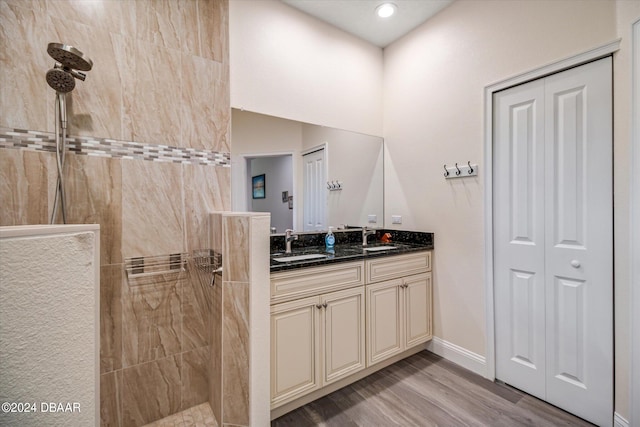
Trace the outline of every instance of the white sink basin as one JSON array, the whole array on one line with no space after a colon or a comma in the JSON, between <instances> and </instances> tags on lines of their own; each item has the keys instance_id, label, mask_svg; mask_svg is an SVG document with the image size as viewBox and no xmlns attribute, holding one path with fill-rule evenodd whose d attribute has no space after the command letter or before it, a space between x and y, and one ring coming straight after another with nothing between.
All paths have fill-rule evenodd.
<instances>
[{"instance_id":1,"label":"white sink basin","mask_svg":"<svg viewBox=\"0 0 640 427\"><path fill-rule=\"evenodd\" d=\"M322 259L324 259L328 256L321 254L304 254L306 255L290 256L285 256L277 258L273 258L274 261L281 262L293 262L307 260Z\"/></svg>"},{"instance_id":2,"label":"white sink basin","mask_svg":"<svg viewBox=\"0 0 640 427\"><path fill-rule=\"evenodd\" d=\"M376 246L372 247L363 247L363 250L370 251L380 251L397 249L397 247L393 246Z\"/></svg>"}]
</instances>

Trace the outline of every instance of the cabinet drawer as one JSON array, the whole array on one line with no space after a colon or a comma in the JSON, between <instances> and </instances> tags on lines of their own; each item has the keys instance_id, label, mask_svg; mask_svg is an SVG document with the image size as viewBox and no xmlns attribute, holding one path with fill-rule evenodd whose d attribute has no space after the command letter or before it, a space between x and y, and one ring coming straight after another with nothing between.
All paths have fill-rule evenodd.
<instances>
[{"instance_id":1,"label":"cabinet drawer","mask_svg":"<svg viewBox=\"0 0 640 427\"><path fill-rule=\"evenodd\" d=\"M366 279L367 283L377 282L420 273L426 272L431 270L431 251L421 252L387 257L366 261Z\"/></svg>"},{"instance_id":2,"label":"cabinet drawer","mask_svg":"<svg viewBox=\"0 0 640 427\"><path fill-rule=\"evenodd\" d=\"M275 303L289 301L295 299L348 288L364 284L364 262L339 263L318 267L313 267L276 273L271 275L271 304Z\"/></svg>"}]
</instances>

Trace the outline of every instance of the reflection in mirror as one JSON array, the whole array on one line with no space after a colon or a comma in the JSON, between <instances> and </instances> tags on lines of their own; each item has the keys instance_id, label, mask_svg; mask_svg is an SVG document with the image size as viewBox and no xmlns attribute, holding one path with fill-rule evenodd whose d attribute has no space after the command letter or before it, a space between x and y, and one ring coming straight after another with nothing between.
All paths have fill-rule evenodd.
<instances>
[{"instance_id":1,"label":"reflection in mirror","mask_svg":"<svg viewBox=\"0 0 640 427\"><path fill-rule=\"evenodd\" d=\"M292 196L292 229L305 230L304 217L306 196L303 186L304 178L303 155L321 147L325 147L325 179L320 190L325 208L324 230L330 226L338 228L345 225L356 226L383 227L383 138L254 113L232 109L232 209L238 211L271 211L272 223L278 233L284 233L287 214L275 208L289 207L289 203L284 203L282 192L288 191L288 196ZM267 202L260 206L255 206L251 197L251 177L265 173L266 197L272 196L274 204L267 207ZM277 176L275 169L279 169L274 159L288 156L291 160L291 171L284 172L285 166L279 171L291 175L291 187L286 189L283 183L271 190L270 175ZM270 163L271 172L262 172L266 166L262 161ZM260 168L253 169L253 160L259 160ZM276 198L280 205L275 204Z\"/></svg>"},{"instance_id":2,"label":"reflection in mirror","mask_svg":"<svg viewBox=\"0 0 640 427\"><path fill-rule=\"evenodd\" d=\"M321 146L313 148L307 152L304 152L302 157L303 161L303 184L302 188L303 198L303 231L320 231L328 229L327 222L327 189L331 187L327 183L326 175L327 176L326 144L322 144Z\"/></svg>"},{"instance_id":3,"label":"reflection in mirror","mask_svg":"<svg viewBox=\"0 0 640 427\"><path fill-rule=\"evenodd\" d=\"M292 155L281 155L277 156L247 157L247 182L251 184L245 193L250 197L250 212L271 212L271 226L283 232L287 229L293 228L293 210L289 208L288 195L292 194L293 184ZM260 194L259 182L253 178L264 177L262 181L264 191Z\"/></svg>"}]
</instances>

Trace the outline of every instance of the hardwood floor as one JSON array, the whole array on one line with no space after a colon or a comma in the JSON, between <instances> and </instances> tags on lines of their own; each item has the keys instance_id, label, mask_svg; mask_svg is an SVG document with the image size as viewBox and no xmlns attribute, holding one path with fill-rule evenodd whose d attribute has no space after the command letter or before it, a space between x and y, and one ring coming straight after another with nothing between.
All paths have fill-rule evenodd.
<instances>
[{"instance_id":1,"label":"hardwood floor","mask_svg":"<svg viewBox=\"0 0 640 427\"><path fill-rule=\"evenodd\" d=\"M373 374L361 380L272 421L271 425L276 427L287 426L303 427L308 426L337 426L341 427L358 426L374 427L391 426L509 426L593 426L587 422L511 387L491 382L428 351L423 351Z\"/></svg>"}]
</instances>

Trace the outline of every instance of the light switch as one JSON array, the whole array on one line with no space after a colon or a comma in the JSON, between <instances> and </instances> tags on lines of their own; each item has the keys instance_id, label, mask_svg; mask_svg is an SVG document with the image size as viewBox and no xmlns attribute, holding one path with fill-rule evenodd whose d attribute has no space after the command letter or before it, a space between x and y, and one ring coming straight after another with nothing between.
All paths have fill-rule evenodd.
<instances>
[{"instance_id":1,"label":"light switch","mask_svg":"<svg viewBox=\"0 0 640 427\"><path fill-rule=\"evenodd\" d=\"M395 224L402 224L402 216L398 215L392 215L392 223Z\"/></svg>"},{"instance_id":2,"label":"light switch","mask_svg":"<svg viewBox=\"0 0 640 427\"><path fill-rule=\"evenodd\" d=\"M368 215L368 223L377 223L377 215L373 214L374 215Z\"/></svg>"}]
</instances>

